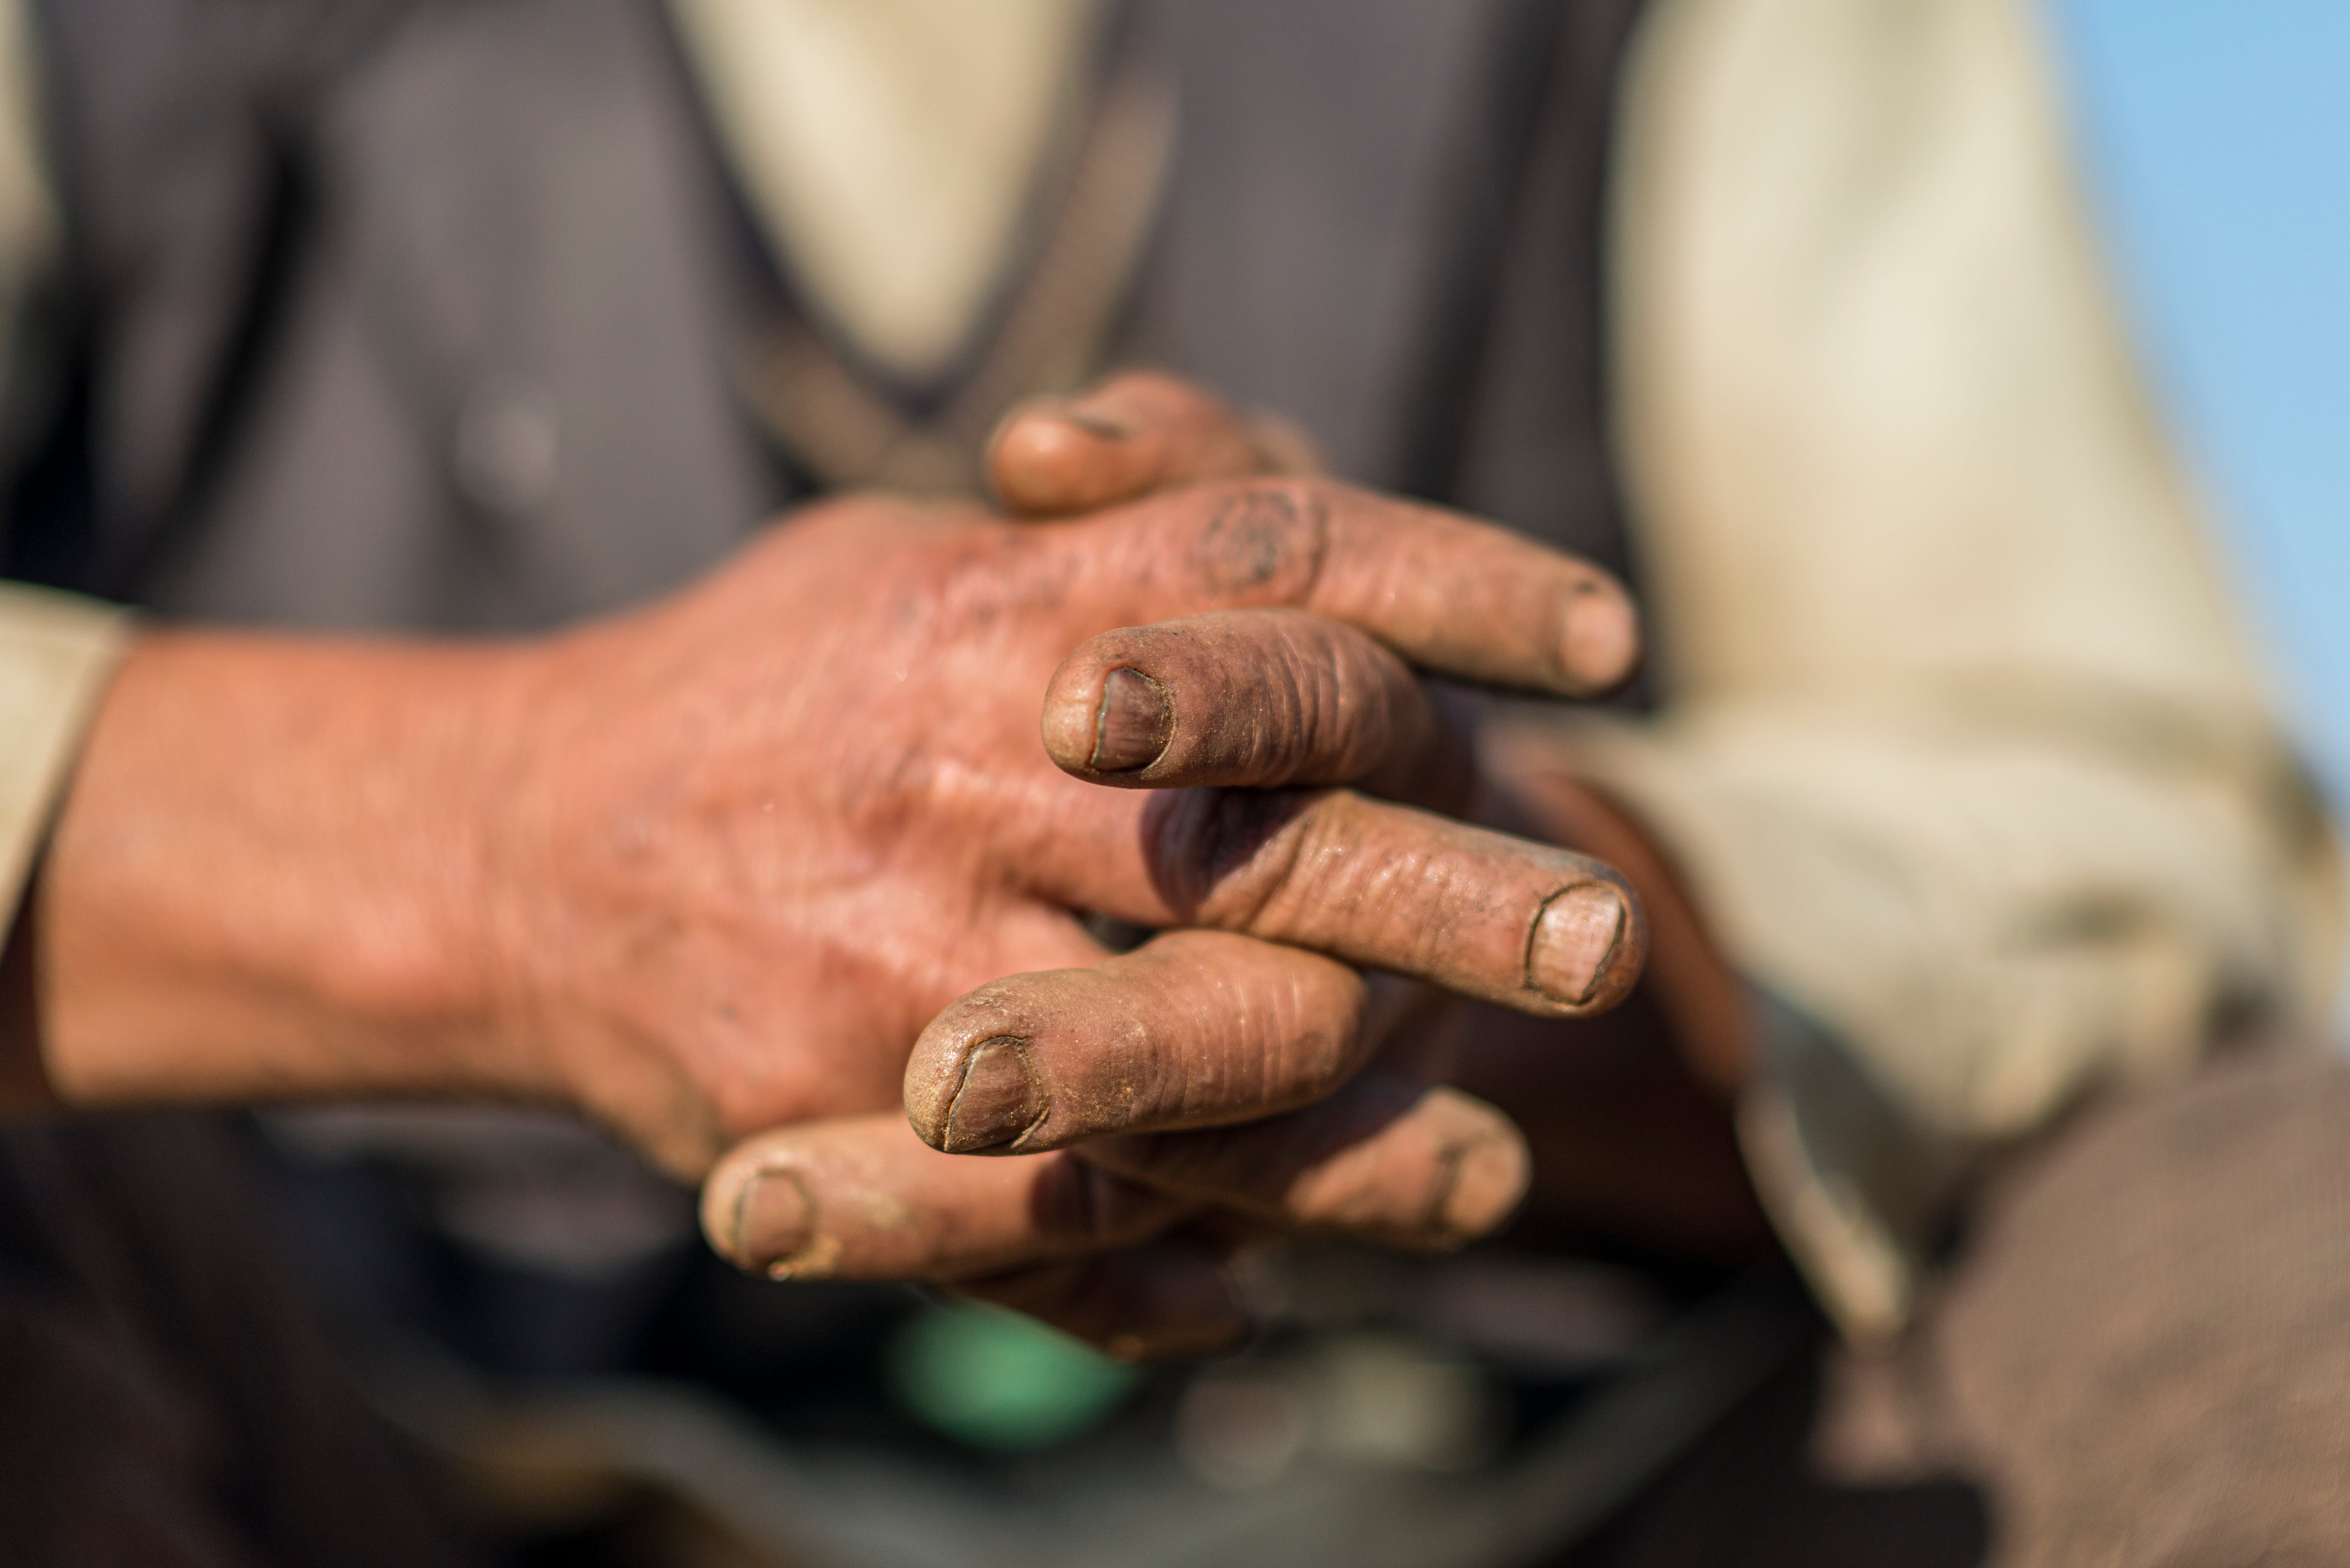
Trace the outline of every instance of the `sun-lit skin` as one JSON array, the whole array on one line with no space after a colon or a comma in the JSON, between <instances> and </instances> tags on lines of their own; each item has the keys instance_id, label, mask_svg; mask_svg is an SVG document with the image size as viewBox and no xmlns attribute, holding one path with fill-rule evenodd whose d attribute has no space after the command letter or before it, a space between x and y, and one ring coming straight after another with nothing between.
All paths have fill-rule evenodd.
<instances>
[{"instance_id":1,"label":"sun-lit skin","mask_svg":"<svg viewBox=\"0 0 2350 1568\"><path fill-rule=\"evenodd\" d=\"M712 1171L704 1211L714 1243L749 1268L955 1279L1039 1311L1038 1260L1074 1291L1055 1320L1097 1326L1132 1308L1128 1349L1198 1343L1217 1215L1341 1229L1412 1245L1454 1245L1505 1217L1527 1179L1524 1146L1498 1111L1448 1089L1347 965L1402 971L1545 1017L1597 1012L1624 993L1641 961L1640 914L1611 871L1582 857L1373 797L1459 809L1477 792L1464 734L1413 670L1579 695L1619 679L1636 652L1628 604L1603 575L1488 528L1310 478L1263 476L1269 445L1180 385L1149 378L1109 389L1117 446L1144 436L1158 456L1057 490L1126 504L1048 524L871 495L796 514L704 583L644 610L544 640L465 646L155 632L140 639L103 705L9 957L48 1092L79 1106L382 1096L522 1097L577 1106L688 1178ZM908 1095L916 1038L949 1106L1035 1107L1059 1152L973 1160ZM1148 676L1128 748L1170 742L1127 779L1095 767L1118 670ZM1150 927L1222 926L1112 960L1079 921L1089 911ZM951 1004L980 989L1051 1026L956 1035ZM1106 1061L1138 1040L1152 1094L1119 1098ZM1055 713L1094 709L1095 746L1055 742ZM997 452L1034 451L1033 418L1006 425ZM997 464L1006 510L1028 515L1016 476ZM1089 462L1082 441L1029 472ZM1103 787L1212 783L1285 791Z\"/></svg>"},{"instance_id":2,"label":"sun-lit skin","mask_svg":"<svg viewBox=\"0 0 2350 1568\"><path fill-rule=\"evenodd\" d=\"M1090 1260L1018 1268L962 1285L1134 1354L1193 1350L1238 1332L1234 1307L1213 1285L1213 1263L1234 1214L1276 1229L1336 1229L1408 1247L1452 1246L1488 1231L1515 1210L1531 1177L1548 1215L1705 1257L1746 1256L1769 1242L1729 1139L1724 1098L1742 1074L1744 1018L1738 991L1667 867L1635 826L1566 774L1563 756L1521 728L1497 751L1508 783L1480 777L1459 704L1425 684L1377 640L1293 611L1232 611L1105 634L1075 651L1055 674L1043 721L1047 752L1073 775L1127 788L1206 783L1294 784L1353 777L1382 794L1447 811L1481 813L1523 832L1627 857L1640 891L1669 905L1659 956L1671 992L1621 1029L1541 1022L1520 1009L1430 1010L1430 995L1375 975L1368 1025L1344 1023L1354 993L1326 981L1298 1010L1323 1024L1260 1032L1326 1049L1284 1076L1264 1044L1193 1054L1206 1074L1138 1073L1127 1036L1153 1033L1131 1010L1074 1007L1102 970L1017 977L983 988L932 1022L908 1069L908 1110L931 1144L1004 1154L997 1131L960 1128L972 1108L993 1109L1024 1149L1067 1143L1077 1160L1204 1206L1150 1245L1096 1251L1061 1225L1016 1241L1040 1256L1090 1251ZM1216 477L1216 463L1263 464L1264 445L1220 435L1232 415L1169 379L1132 375L1070 405L1041 404L998 432L996 488L1015 514L1053 514L1078 493L1097 504L1128 498L1097 472L1079 483L1038 472L1043 462L1096 463L1128 485ZM755 1173L795 1169L806 1146L786 1130L739 1148L712 1178L704 1213L713 1240L790 1275L856 1267L795 1182L753 1183ZM1350 1071L1346 1087L1305 1109L1212 1132L1118 1133L1111 1129L1149 1104L1164 1127L1219 1119L1248 1094L1308 1099ZM1536 1116L1546 1139L1539 1158L1493 1107L1435 1083L1463 1068L1487 1091ZM944 1178L910 1150L886 1187L909 1196ZM1132 722L1112 723L1110 682L1131 675ZM1182 1034L1179 1011L1160 1002L1141 1011L1164 1033ZM1220 1008L1225 1032L1283 1009ZM1252 991L1245 963L1221 963L1237 995ZM992 1160L1059 1173L1053 1154ZM1239 1060L1259 1069L1244 1089L1222 1070ZM1322 909L1348 905L1326 879L1316 888ZM1133 753L1101 766L1106 742Z\"/></svg>"}]
</instances>

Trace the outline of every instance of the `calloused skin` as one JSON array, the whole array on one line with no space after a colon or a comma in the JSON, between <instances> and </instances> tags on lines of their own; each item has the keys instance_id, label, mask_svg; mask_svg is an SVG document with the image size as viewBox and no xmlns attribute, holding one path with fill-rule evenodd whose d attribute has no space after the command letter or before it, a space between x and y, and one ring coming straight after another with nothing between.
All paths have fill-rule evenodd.
<instances>
[{"instance_id":1,"label":"calloused skin","mask_svg":"<svg viewBox=\"0 0 2350 1568\"><path fill-rule=\"evenodd\" d=\"M1046 527L876 496L803 512L700 586L643 611L547 639L467 646L154 631L139 639L103 701L9 951L16 1083L78 1107L379 1096L512 1097L575 1106L689 1178L761 1128L792 1129L728 1156L705 1189L712 1241L746 1266L871 1277L962 1279L1139 1355L1210 1342L1233 1326L1193 1238L1233 1214L1427 1245L1456 1244L1505 1217L1527 1179L1523 1144L1503 1115L1433 1079L1362 968L1420 979L1534 1017L1585 1017L1621 998L1642 961L1641 917L1620 877L1592 859L1337 785L1454 806L1474 784L1411 670L1575 697L1620 680L1637 651L1629 605L1604 574L1487 527L1313 479L1273 478L1146 422L1118 505ZM1051 701L1106 724L1107 671L1068 659L1096 639L1162 623L1224 651L1167 675L1177 734L1337 671L1286 733L1244 724L1141 789L1102 788L1101 752L1055 742ZM1040 1106L981 1161L942 1152L985 1047ZM1086 913L1176 930L1120 959L1088 934ZM1119 1042L1146 1094L1102 1093L1104 1044ZM954 1080L944 1111L908 1093L923 1067ZM1016 426L998 443L1000 484L1024 452ZM1032 1017L1076 977L1085 1004Z\"/></svg>"}]
</instances>

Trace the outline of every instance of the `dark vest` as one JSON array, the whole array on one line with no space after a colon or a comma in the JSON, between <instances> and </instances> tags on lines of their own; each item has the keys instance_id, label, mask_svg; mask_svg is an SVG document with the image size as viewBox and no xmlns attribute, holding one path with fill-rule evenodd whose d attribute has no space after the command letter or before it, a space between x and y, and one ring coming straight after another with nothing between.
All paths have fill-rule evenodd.
<instances>
[{"instance_id":1,"label":"dark vest","mask_svg":"<svg viewBox=\"0 0 2350 1568\"><path fill-rule=\"evenodd\" d=\"M45 428L23 467L6 565L177 616L315 627L506 629L548 626L656 593L712 566L762 520L812 490L746 408L734 366L773 290L657 4L643 0L59 0L42 8L54 149L70 232L69 322ZM1130 43L1172 76L1181 125L1154 228L1105 358L1159 364L1305 424L1345 477L1436 494L1625 568L1602 413L1600 224L1611 81L1636 0L1141 0L1125 19Z\"/></svg>"},{"instance_id":2,"label":"dark vest","mask_svg":"<svg viewBox=\"0 0 2350 1568\"><path fill-rule=\"evenodd\" d=\"M0 461L15 466L0 568L183 616L286 626L489 630L546 627L658 592L709 567L811 483L743 389L741 353L787 304L786 269L756 250L654 0L41 0L48 113L71 248L58 306L0 409ZM1450 499L1622 569L1627 563L1604 435L1600 223L1612 80L1636 0L1138 0L1128 41L1172 74L1182 130L1104 358L1159 363L1306 426L1342 475ZM322 1345L289 1301L220 1130L187 1121L0 1132L0 1322L47 1370L18 1400L48 1469L22 1467L63 1541L102 1508L65 1482L137 1475L150 1534L250 1542L254 1558L348 1565L452 1561ZM495 1329L501 1315L420 1259L442 1257L376 1189L307 1173L280 1200L307 1278L429 1324L453 1300ZM671 1305L703 1367L754 1366L811 1332ZM597 1309L525 1281L531 1367L601 1355L535 1332L550 1303L590 1324L647 1314L632 1275ZM670 1293L688 1304L748 1288L705 1258ZM139 1434L184 1427L209 1440L140 1450ZM742 1344L712 1348L713 1324L740 1320ZM141 1417L126 1387L181 1423Z\"/></svg>"}]
</instances>

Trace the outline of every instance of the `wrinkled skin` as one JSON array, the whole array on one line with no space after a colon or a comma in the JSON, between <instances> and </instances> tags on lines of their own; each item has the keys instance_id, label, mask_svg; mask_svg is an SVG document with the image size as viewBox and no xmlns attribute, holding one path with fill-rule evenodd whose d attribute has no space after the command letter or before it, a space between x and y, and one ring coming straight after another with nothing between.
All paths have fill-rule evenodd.
<instances>
[{"instance_id":1,"label":"wrinkled skin","mask_svg":"<svg viewBox=\"0 0 2350 1568\"><path fill-rule=\"evenodd\" d=\"M1144 421L1123 478L1060 493L1128 503L1048 526L873 496L803 512L701 586L641 612L546 640L473 647L153 632L139 640L102 705L13 952L48 1089L77 1105L386 1095L525 1096L579 1106L687 1177L763 1127L712 1175L704 1209L713 1241L744 1265L805 1274L966 1279L1142 1355L1224 1334L1201 1271L1223 1218L1333 1227L1408 1244L1454 1245L1506 1215L1526 1179L1524 1147L1506 1119L1384 1045L1402 1002L1359 969L1419 978L1534 1017L1584 1017L1620 999L1642 961L1641 918L1621 880L1596 861L1375 797L1458 806L1473 786L1460 736L1413 670L1571 696L1604 690L1629 669L1637 639L1622 591L1595 570L1481 525L1306 478L1263 478L1269 443L1203 441ZM1176 930L1120 959L1089 935L1086 915ZM1019 428L999 445L998 482L1018 504Z\"/></svg>"},{"instance_id":2,"label":"wrinkled skin","mask_svg":"<svg viewBox=\"0 0 2350 1568\"><path fill-rule=\"evenodd\" d=\"M897 1234L893 1269L914 1262L1132 1354L1194 1349L1232 1331L1232 1309L1208 1283L1216 1239L1260 1227L1335 1229L1411 1247L1454 1246L1492 1228L1515 1206L1528 1178L1525 1147L1489 1106L1434 1084L1455 1071L1531 1114L1547 1146L1536 1174L1554 1213L1709 1256L1742 1255L1765 1243L1716 1098L1740 1076L1741 1004L1670 873L1635 828L1570 777L1536 733L1517 732L1502 756L1514 790L1478 776L1460 714L1386 645L1340 622L1292 609L1210 614L1096 636L1063 661L1045 693L1045 749L1072 776L1122 789L1336 783L1624 856L1668 907L1665 1010L1602 1037L1564 1035L1542 1016L1600 1010L1533 1006L1477 982L1473 962L1398 963L1392 947L1369 960L1437 978L1488 1005L1435 1010L1389 984L1375 1007L1347 967L1207 933L1167 935L1127 959L1008 978L959 999L925 1030L905 1076L908 1115L932 1148L996 1154L1071 1148L1080 1164L1032 1154L983 1179L915 1161L845 1179L827 1132L788 1129L746 1144L714 1173L704 1213L721 1250L782 1274L836 1272L893 1249L839 1197L887 1195L879 1210L958 1215L915 1243ZM994 446L994 479L1009 510L1035 518L1296 462L1294 440L1257 440L1213 400L1159 377L1126 377L1073 408L1045 404L1008 422ZM1305 899L1280 935L1336 952L1361 940L1365 898L1329 876L1298 878ZM1291 794L1233 796L1197 787L1151 799L1144 828L1202 810L1280 815ZM1471 856L1484 897L1516 919L1544 894L1538 863ZM1203 968L1221 977L1222 1033L1187 1018L1183 987ZM993 1227L945 1197L985 1179L1021 1196L988 1206ZM967 1277L1021 1254L1076 1254L1065 1263ZM1375 820L1334 834L1342 846L1394 846ZM1115 723L1108 687L1123 680L1136 717ZM1254 1038L1232 1038L1232 1017L1280 1022ZM1440 925L1459 937L1464 899L1456 888ZM1700 1056L1694 1074L1659 1036L1669 1034ZM1185 902L1192 919L1221 908L1214 892Z\"/></svg>"},{"instance_id":3,"label":"wrinkled skin","mask_svg":"<svg viewBox=\"0 0 2350 1568\"><path fill-rule=\"evenodd\" d=\"M1066 652L1107 621L1139 622L1219 604L1315 602L1430 644L1457 633L1459 610L1430 582L1399 606L1389 583L1319 559L1357 546L1322 539L1348 530L1424 529L1503 548L1482 530L1318 486L1250 484L1187 492L1088 524L1025 530L961 510L849 500L802 516L733 571L649 618L582 634L542 656L533 747L503 805L495 884L515 890L493 946L509 955L538 1033L572 1057L568 1080L629 1088L598 1110L685 1169L707 1159L720 1136L898 1102L908 1042L960 994L1003 975L1092 966L1107 955L1078 921L1082 910L1151 926L1216 925L1567 1014L1614 1001L1637 970L1637 939L1596 954L1555 998L1525 990L1523 954L1544 902L1565 890L1597 900L1612 926L1633 918L1611 875L1575 857L1340 792L1169 796L1087 787L1041 754L1035 701ZM1330 961L1234 937L1272 974L1268 997L1309 982ZM1516 649L1480 649L1522 680L1565 680L1544 624ZM1195 1004L1225 976L1195 961L1149 1002L1154 1014ZM1085 1020L1125 1028L1134 1015L1115 986ZM1239 1109L1285 1109L1258 1094Z\"/></svg>"}]
</instances>

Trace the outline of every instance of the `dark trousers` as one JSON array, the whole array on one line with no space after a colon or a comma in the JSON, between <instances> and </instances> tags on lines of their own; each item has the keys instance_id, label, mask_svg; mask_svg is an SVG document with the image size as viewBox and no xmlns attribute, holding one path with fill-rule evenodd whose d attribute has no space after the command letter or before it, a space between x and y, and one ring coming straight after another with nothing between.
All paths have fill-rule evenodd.
<instances>
[{"instance_id":1,"label":"dark trousers","mask_svg":"<svg viewBox=\"0 0 2350 1568\"><path fill-rule=\"evenodd\" d=\"M234 1130L214 1119L182 1116L132 1116L19 1125L0 1135L0 1562L40 1568L415 1568L468 1561L318 1327L270 1240Z\"/></svg>"},{"instance_id":2,"label":"dark trousers","mask_svg":"<svg viewBox=\"0 0 2350 1568\"><path fill-rule=\"evenodd\" d=\"M1961 1250L1911 1337L1873 1357L1825 1344L1751 1397L1599 1536L1560 1560L1573 1568L1658 1568L1669 1564L1996 1564L2000 1568L2209 1568L2350 1561L2350 1067L2329 1058L2245 1053L2217 1062L2189 1085L2094 1108L2017 1159L1979 1200ZM0 1136L0 1561L50 1565L432 1564L463 1555L280 1271L230 1132L202 1119L146 1117L20 1127Z\"/></svg>"},{"instance_id":3,"label":"dark trousers","mask_svg":"<svg viewBox=\"0 0 2350 1568\"><path fill-rule=\"evenodd\" d=\"M1827 1345L1752 1398L1601 1539L1565 1557L1574 1568L1985 1563L2000 1568L2218 1568L2350 1562L2350 1064L2328 1058L2245 1052L2216 1062L2189 1085L2091 1109L2010 1166L1976 1204L1962 1248L1909 1339L1873 1357Z\"/></svg>"}]
</instances>

